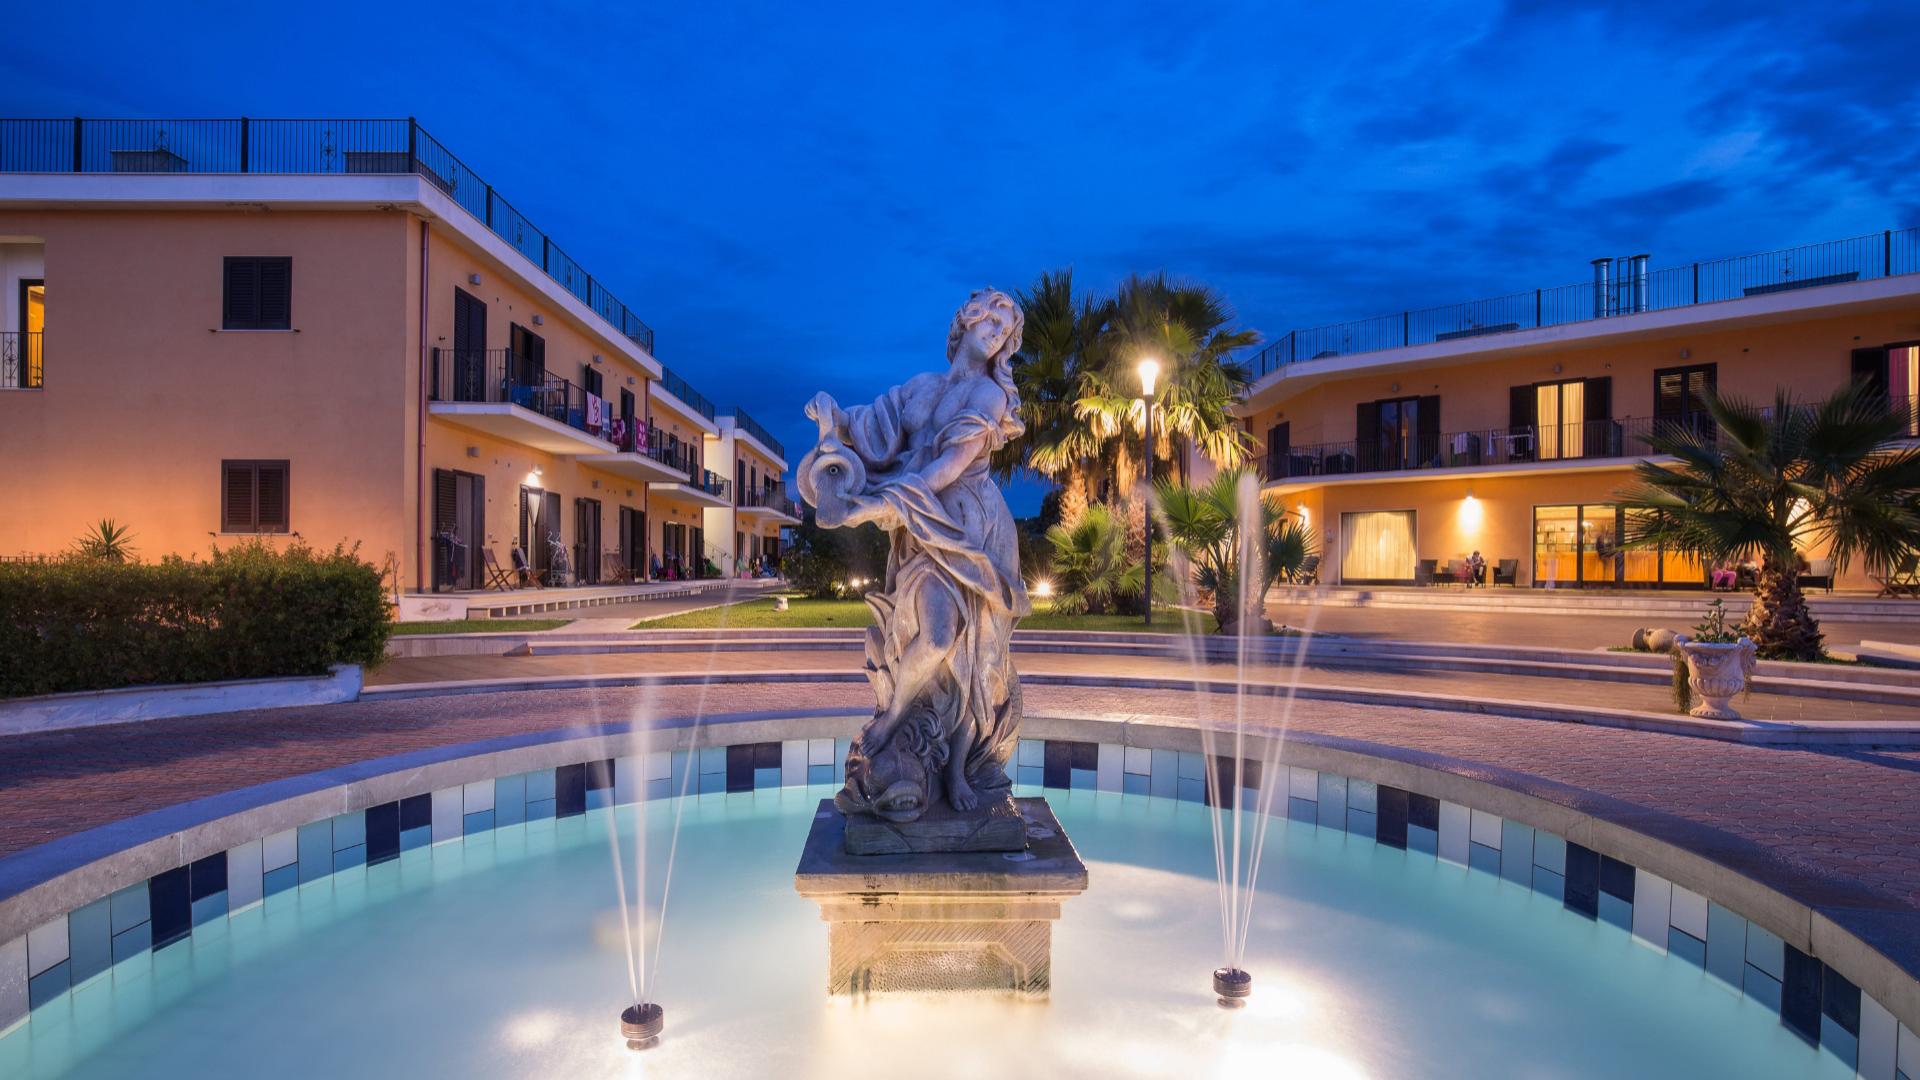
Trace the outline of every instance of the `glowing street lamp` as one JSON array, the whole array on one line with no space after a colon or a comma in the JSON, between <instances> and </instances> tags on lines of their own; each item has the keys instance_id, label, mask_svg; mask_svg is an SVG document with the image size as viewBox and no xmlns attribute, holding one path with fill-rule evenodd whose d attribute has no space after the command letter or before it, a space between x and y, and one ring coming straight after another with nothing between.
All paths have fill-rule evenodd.
<instances>
[{"instance_id":1,"label":"glowing street lamp","mask_svg":"<svg viewBox=\"0 0 1920 1080\"><path fill-rule=\"evenodd\" d=\"M1150 356L1138 360L1137 369L1141 390L1145 421L1145 480L1147 488L1147 498L1151 500L1153 453L1153 395L1160 368L1158 360ZM1146 626L1152 624L1152 573L1151 556L1153 523L1149 504L1145 532L1145 561L1144 565L1145 585L1144 610Z\"/></svg>"}]
</instances>

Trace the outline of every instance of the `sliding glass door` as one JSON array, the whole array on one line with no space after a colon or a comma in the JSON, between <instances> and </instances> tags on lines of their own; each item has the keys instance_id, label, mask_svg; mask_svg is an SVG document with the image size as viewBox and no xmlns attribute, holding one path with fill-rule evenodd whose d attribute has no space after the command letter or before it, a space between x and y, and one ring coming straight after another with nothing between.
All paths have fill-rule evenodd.
<instances>
[{"instance_id":1,"label":"sliding glass door","mask_svg":"<svg viewBox=\"0 0 1920 1080\"><path fill-rule=\"evenodd\" d=\"M1591 587L1620 586L1697 588L1704 584L1703 569L1698 559L1661 549L1624 549L1620 546L1635 512L1610 504L1577 504L1534 507L1535 552L1533 582L1536 587Z\"/></svg>"}]
</instances>

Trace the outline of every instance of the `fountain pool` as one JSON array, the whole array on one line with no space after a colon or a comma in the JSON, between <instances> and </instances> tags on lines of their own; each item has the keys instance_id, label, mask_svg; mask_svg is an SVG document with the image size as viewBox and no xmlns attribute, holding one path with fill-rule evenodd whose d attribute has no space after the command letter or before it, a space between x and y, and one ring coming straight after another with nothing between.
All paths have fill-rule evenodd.
<instances>
[{"instance_id":1,"label":"fountain pool","mask_svg":"<svg viewBox=\"0 0 1920 1080\"><path fill-rule=\"evenodd\" d=\"M1054 926L1052 999L1041 1004L980 996L831 1000L825 992L826 928L815 905L794 891L794 857L830 784L687 797L655 992L668 1011L665 1039L646 1053L627 1051L610 1022L628 996L606 829L633 829L632 805L478 832L281 892L172 946L116 965L0 1039L0 1076L15 1077L661 1076L847 1077L869 1070L914 1076L1677 1077L1851 1077L1853 1069L1796 1038L1771 1010L1682 961L1641 947L1624 929L1571 914L1557 897L1352 833L1282 819L1271 830L1247 951L1259 988L1244 1009L1221 1009L1207 984L1221 936L1207 808L1157 797L1049 789L1045 794L1090 868L1091 885ZM661 853L674 816L656 799L646 819Z\"/></svg>"}]
</instances>

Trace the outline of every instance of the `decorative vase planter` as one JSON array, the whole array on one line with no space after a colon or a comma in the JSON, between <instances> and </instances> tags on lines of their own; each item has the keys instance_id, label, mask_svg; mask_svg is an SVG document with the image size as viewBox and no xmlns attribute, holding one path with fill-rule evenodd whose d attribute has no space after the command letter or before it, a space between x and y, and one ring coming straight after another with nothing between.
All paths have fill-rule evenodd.
<instances>
[{"instance_id":1,"label":"decorative vase planter","mask_svg":"<svg viewBox=\"0 0 1920 1080\"><path fill-rule=\"evenodd\" d=\"M1689 668L1688 686L1700 701L1690 711L1691 716L1721 720L1739 720L1741 715L1730 706L1730 699L1744 690L1757 662L1756 648L1751 639L1743 636L1735 643L1699 643L1682 640L1678 645Z\"/></svg>"}]
</instances>

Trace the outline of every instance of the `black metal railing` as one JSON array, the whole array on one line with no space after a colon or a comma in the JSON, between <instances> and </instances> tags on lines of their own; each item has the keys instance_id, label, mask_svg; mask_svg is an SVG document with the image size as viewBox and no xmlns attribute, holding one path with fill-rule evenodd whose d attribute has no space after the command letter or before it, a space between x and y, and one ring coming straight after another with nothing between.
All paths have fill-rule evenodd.
<instances>
[{"instance_id":1,"label":"black metal railing","mask_svg":"<svg viewBox=\"0 0 1920 1080\"><path fill-rule=\"evenodd\" d=\"M606 438L607 422L596 427L589 424L588 394L582 386L534 368L510 349L464 350L432 349L431 400L449 402L504 403L518 406L579 430Z\"/></svg>"},{"instance_id":2,"label":"black metal railing","mask_svg":"<svg viewBox=\"0 0 1920 1080\"><path fill-rule=\"evenodd\" d=\"M0 119L0 172L85 173L231 173L372 175L414 173L423 177L535 264L627 338L654 352L654 331L413 119L168 119L134 120L72 118L68 119Z\"/></svg>"},{"instance_id":3,"label":"black metal railing","mask_svg":"<svg viewBox=\"0 0 1920 1080\"><path fill-rule=\"evenodd\" d=\"M691 485L709 494L724 499L730 500L731 494L731 481L709 470L702 470L698 478Z\"/></svg>"},{"instance_id":4,"label":"black metal railing","mask_svg":"<svg viewBox=\"0 0 1920 1080\"><path fill-rule=\"evenodd\" d=\"M663 436L656 436L649 439L645 445L628 448L686 475L690 480L703 471L691 444L668 440Z\"/></svg>"},{"instance_id":5,"label":"black metal railing","mask_svg":"<svg viewBox=\"0 0 1920 1080\"><path fill-rule=\"evenodd\" d=\"M743 495L739 505L744 507L770 509L795 518L801 517L799 505L787 495L783 486L770 489L748 490Z\"/></svg>"},{"instance_id":6,"label":"black metal railing","mask_svg":"<svg viewBox=\"0 0 1920 1080\"><path fill-rule=\"evenodd\" d=\"M1658 431L1689 431L1711 443L1718 431L1707 413L1694 413L1678 418L1625 418L1459 431L1401 440L1349 440L1269 450L1255 463L1264 479L1270 481L1370 473L1460 468L1493 465L1630 457L1650 453L1649 437ZM1920 439L1920 397L1895 397L1888 406L1906 422L1902 438ZM1771 415L1771 408L1762 408L1762 415Z\"/></svg>"},{"instance_id":7,"label":"black metal railing","mask_svg":"<svg viewBox=\"0 0 1920 1080\"><path fill-rule=\"evenodd\" d=\"M697 391L673 370L664 367L661 381L662 387L680 401L697 411L710 421L716 418L716 409L712 402Z\"/></svg>"},{"instance_id":8,"label":"black metal railing","mask_svg":"<svg viewBox=\"0 0 1920 1080\"><path fill-rule=\"evenodd\" d=\"M1689 306L1812 287L1920 273L1920 228L1905 228L1786 249L1649 270L1643 256L1620 260L1604 275L1585 282L1290 331L1275 338L1248 362L1256 379L1294 363Z\"/></svg>"},{"instance_id":9,"label":"black metal railing","mask_svg":"<svg viewBox=\"0 0 1920 1080\"><path fill-rule=\"evenodd\" d=\"M0 389L37 389L43 387L43 331L27 332L0 332Z\"/></svg>"},{"instance_id":10,"label":"black metal railing","mask_svg":"<svg viewBox=\"0 0 1920 1080\"><path fill-rule=\"evenodd\" d=\"M734 414L737 425L774 452L775 456L784 459L784 449L781 443L762 425L756 421L744 411L736 407Z\"/></svg>"}]
</instances>

